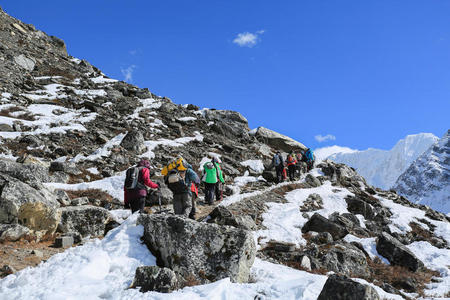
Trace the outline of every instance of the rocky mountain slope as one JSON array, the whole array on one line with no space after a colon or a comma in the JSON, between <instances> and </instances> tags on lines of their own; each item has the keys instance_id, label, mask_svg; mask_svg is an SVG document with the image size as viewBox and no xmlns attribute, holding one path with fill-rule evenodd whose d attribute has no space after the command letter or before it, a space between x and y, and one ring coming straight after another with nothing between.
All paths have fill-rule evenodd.
<instances>
[{"instance_id":1,"label":"rocky mountain slope","mask_svg":"<svg viewBox=\"0 0 450 300\"><path fill-rule=\"evenodd\" d=\"M430 206L435 209L445 213L450 213L450 130L445 135L431 147L414 161L410 166L398 179L394 187L394 189L412 201Z\"/></svg>"},{"instance_id":2,"label":"rocky mountain slope","mask_svg":"<svg viewBox=\"0 0 450 300\"><path fill-rule=\"evenodd\" d=\"M319 153L333 153L325 157L339 163L344 163L356 169L367 180L369 184L385 189L389 189L393 186L397 179L411 164L415 159L429 148L438 138L430 133L421 133L419 134L409 135L402 139L389 151L371 148L362 151L352 150L347 148L337 149L330 147L319 149Z\"/></svg>"},{"instance_id":3,"label":"rocky mountain slope","mask_svg":"<svg viewBox=\"0 0 450 300\"><path fill-rule=\"evenodd\" d=\"M0 252L0 299L63 299L67 298L114 299L335 299L337 295L350 299L397 299L421 297L448 296L450 283L450 221L448 217L420 204L414 204L394 192L373 188L353 168L326 160L296 181L276 184L269 160L276 150L305 149L304 144L262 127L250 132L246 119L238 112L199 108L192 104L183 106L143 89L109 78L87 62L68 56L63 42L19 21L0 11L0 104L0 246L6 250ZM196 221L158 212L154 197L149 195L147 213L130 215L130 210L123 210L123 191L124 171L142 157L151 158L155 172L152 179L162 183L162 202L170 209L171 193L162 182L160 172L162 166L180 154L198 170L207 159L220 156L226 178L225 199L217 206L204 206L202 192L199 201L200 214ZM68 249L49 258L36 267L21 269L24 261L37 256L35 252L24 258L19 271L8 249L22 245L43 247L43 242Z\"/></svg>"}]
</instances>

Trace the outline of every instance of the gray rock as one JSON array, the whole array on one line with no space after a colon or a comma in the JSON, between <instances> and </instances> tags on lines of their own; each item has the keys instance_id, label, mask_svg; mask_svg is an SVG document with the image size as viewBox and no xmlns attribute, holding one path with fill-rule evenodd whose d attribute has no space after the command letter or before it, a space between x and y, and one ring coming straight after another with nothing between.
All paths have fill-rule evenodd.
<instances>
[{"instance_id":1,"label":"gray rock","mask_svg":"<svg viewBox=\"0 0 450 300\"><path fill-rule=\"evenodd\" d=\"M334 275L329 276L317 300L379 300L380 298L378 294L375 289L368 285L365 285L354 281L346 277L333 274Z\"/></svg>"},{"instance_id":2,"label":"gray rock","mask_svg":"<svg viewBox=\"0 0 450 300\"><path fill-rule=\"evenodd\" d=\"M374 218L375 214L372 206L368 203L357 197L353 197L349 196L351 197L346 197L345 199L347 203L347 210L354 214L360 214L364 216L364 218L369 219L369 220Z\"/></svg>"},{"instance_id":3,"label":"gray rock","mask_svg":"<svg viewBox=\"0 0 450 300\"><path fill-rule=\"evenodd\" d=\"M31 231L28 228L18 224L0 224L0 242L9 241L10 241L14 242L19 240L22 238L27 237L31 235Z\"/></svg>"},{"instance_id":4,"label":"gray rock","mask_svg":"<svg viewBox=\"0 0 450 300\"><path fill-rule=\"evenodd\" d=\"M69 207L60 208L61 214L61 220L58 226L58 231L63 233L72 232L78 232L82 237L93 236L91 237L104 236L106 225L113 219L110 213L106 209L89 205L83 205L85 206Z\"/></svg>"},{"instance_id":5,"label":"gray rock","mask_svg":"<svg viewBox=\"0 0 450 300\"><path fill-rule=\"evenodd\" d=\"M67 193L63 190L55 190L54 192L56 196L57 201L62 205L65 206L69 206L71 203L71 201Z\"/></svg>"},{"instance_id":6,"label":"gray rock","mask_svg":"<svg viewBox=\"0 0 450 300\"><path fill-rule=\"evenodd\" d=\"M72 175L78 175L82 174L82 171L78 169L78 168L75 163L68 162L64 162L55 161L51 162L49 170L51 172L58 172L58 171L66 173Z\"/></svg>"},{"instance_id":7,"label":"gray rock","mask_svg":"<svg viewBox=\"0 0 450 300\"><path fill-rule=\"evenodd\" d=\"M82 240L82 235L81 237L80 233L76 232L68 232L64 233L63 237L69 237L73 239L72 245L73 243L77 244L81 242ZM109 222L108 224L110 224Z\"/></svg>"},{"instance_id":8,"label":"gray rock","mask_svg":"<svg viewBox=\"0 0 450 300\"><path fill-rule=\"evenodd\" d=\"M80 198L76 198L71 200L71 205L73 206L77 206L86 205L90 202L89 201L88 197L78 197Z\"/></svg>"},{"instance_id":9,"label":"gray rock","mask_svg":"<svg viewBox=\"0 0 450 300\"><path fill-rule=\"evenodd\" d=\"M224 206L217 206L209 215L208 223L214 223L220 225L227 225L248 230L256 230L257 226L254 221L250 216L246 215L235 215Z\"/></svg>"},{"instance_id":10,"label":"gray rock","mask_svg":"<svg viewBox=\"0 0 450 300\"><path fill-rule=\"evenodd\" d=\"M354 276L365 277L370 275L370 271L367 262L365 254L359 249L353 245L346 243L338 243L340 244L335 244L331 247L323 250L324 252L319 255L319 261L322 268L333 271L337 273L343 274L349 276Z\"/></svg>"},{"instance_id":11,"label":"gray rock","mask_svg":"<svg viewBox=\"0 0 450 300\"><path fill-rule=\"evenodd\" d=\"M321 233L317 233L311 237L311 241L314 243L319 245L324 244L328 244L333 242L333 238L329 232L319 232Z\"/></svg>"},{"instance_id":12,"label":"gray rock","mask_svg":"<svg viewBox=\"0 0 450 300\"><path fill-rule=\"evenodd\" d=\"M17 272L15 268L11 266L7 265L3 265L0 269L0 278L2 278L8 275L13 274Z\"/></svg>"},{"instance_id":13,"label":"gray rock","mask_svg":"<svg viewBox=\"0 0 450 300\"><path fill-rule=\"evenodd\" d=\"M35 66L35 62L34 59L27 58L27 57L22 54L21 55L14 57L14 60L16 64L17 64L26 70L32 72Z\"/></svg>"},{"instance_id":14,"label":"gray rock","mask_svg":"<svg viewBox=\"0 0 450 300\"><path fill-rule=\"evenodd\" d=\"M58 237L55 239L54 246L57 248L64 248L72 246L74 244L74 240L72 236L61 236L63 237Z\"/></svg>"},{"instance_id":15,"label":"gray rock","mask_svg":"<svg viewBox=\"0 0 450 300\"><path fill-rule=\"evenodd\" d=\"M51 234L55 232L60 216L57 209L60 206L54 194L41 184L41 189L37 190L29 185L6 175L0 175L1 198L0 205L0 223L18 223L29 228L37 234Z\"/></svg>"},{"instance_id":16,"label":"gray rock","mask_svg":"<svg viewBox=\"0 0 450 300\"><path fill-rule=\"evenodd\" d=\"M0 158L0 174L6 174L15 178L21 181L29 184L36 188L43 188L42 182L52 182L51 178L48 173L48 169L42 165L34 164L26 164L26 165L9 160Z\"/></svg>"},{"instance_id":17,"label":"gray rock","mask_svg":"<svg viewBox=\"0 0 450 300\"><path fill-rule=\"evenodd\" d=\"M276 173L275 171L265 170L262 175L262 176L266 181L271 182L276 182L277 180Z\"/></svg>"},{"instance_id":18,"label":"gray rock","mask_svg":"<svg viewBox=\"0 0 450 300\"><path fill-rule=\"evenodd\" d=\"M147 194L146 205L147 206L159 205L159 202L158 197L160 197L161 203L163 205L171 204L172 203L173 195L172 191L162 182L158 182L160 183L160 188L158 191L152 190Z\"/></svg>"},{"instance_id":19,"label":"gray rock","mask_svg":"<svg viewBox=\"0 0 450 300\"><path fill-rule=\"evenodd\" d=\"M33 135L26 135L22 137L21 137L19 141L28 145L29 146L33 147L37 147L43 144L42 143L42 142L37 136Z\"/></svg>"},{"instance_id":20,"label":"gray rock","mask_svg":"<svg viewBox=\"0 0 450 300\"><path fill-rule=\"evenodd\" d=\"M265 250L273 250L279 252L291 252L295 251L296 247L297 246L293 243L283 242L272 240L270 240L267 244L265 248Z\"/></svg>"},{"instance_id":21,"label":"gray rock","mask_svg":"<svg viewBox=\"0 0 450 300\"><path fill-rule=\"evenodd\" d=\"M283 151L288 152L292 150L306 150L307 148L301 143L296 141L291 138L271 130L263 127L258 127L255 135L259 141L264 143L272 147Z\"/></svg>"},{"instance_id":22,"label":"gray rock","mask_svg":"<svg viewBox=\"0 0 450 300\"><path fill-rule=\"evenodd\" d=\"M317 213L315 213L305 224L302 229L302 232L305 233L309 231L324 232L329 232L332 236L334 240L342 238L349 232L343 227L331 221Z\"/></svg>"},{"instance_id":23,"label":"gray rock","mask_svg":"<svg viewBox=\"0 0 450 300\"><path fill-rule=\"evenodd\" d=\"M158 292L169 293L179 288L179 283L175 272L170 269L166 268L161 268L157 266L142 266L137 268L133 282L131 286L134 288L140 287L140 292L156 291Z\"/></svg>"},{"instance_id":24,"label":"gray rock","mask_svg":"<svg viewBox=\"0 0 450 300\"><path fill-rule=\"evenodd\" d=\"M141 131L129 131L123 139L120 145L125 149L129 151L133 151L139 154L143 152L146 148L144 142L144 137Z\"/></svg>"},{"instance_id":25,"label":"gray rock","mask_svg":"<svg viewBox=\"0 0 450 300\"><path fill-rule=\"evenodd\" d=\"M3 132L12 132L15 130L8 124L0 124L0 131Z\"/></svg>"},{"instance_id":26,"label":"gray rock","mask_svg":"<svg viewBox=\"0 0 450 300\"><path fill-rule=\"evenodd\" d=\"M321 185L321 183L319 179L314 176L310 174L307 174L305 180L306 183L313 187L317 187Z\"/></svg>"},{"instance_id":27,"label":"gray rock","mask_svg":"<svg viewBox=\"0 0 450 300\"><path fill-rule=\"evenodd\" d=\"M313 270L311 268L311 261L308 256L303 256L300 261L300 266L304 269L308 271L309 271Z\"/></svg>"},{"instance_id":28,"label":"gray rock","mask_svg":"<svg viewBox=\"0 0 450 300\"><path fill-rule=\"evenodd\" d=\"M39 250L35 250L37 249L33 250L32 250L31 254L36 256L37 257L42 258L43 256L43 252Z\"/></svg>"},{"instance_id":29,"label":"gray rock","mask_svg":"<svg viewBox=\"0 0 450 300\"><path fill-rule=\"evenodd\" d=\"M384 257L393 265L397 265L405 267L414 272L420 269L424 266L423 262L416 257L413 253L396 239L384 231L377 239L376 248L377 252Z\"/></svg>"},{"instance_id":30,"label":"gray rock","mask_svg":"<svg viewBox=\"0 0 450 300\"><path fill-rule=\"evenodd\" d=\"M138 224L144 225L144 233L143 240L156 257L158 265L167 267L184 277L192 275L202 283L210 282L229 277L234 282L247 282L249 277L250 269L253 263L256 253L255 243L252 234L248 231L228 226L221 226L214 224L202 223L177 216L165 215L139 215Z\"/></svg>"}]
</instances>

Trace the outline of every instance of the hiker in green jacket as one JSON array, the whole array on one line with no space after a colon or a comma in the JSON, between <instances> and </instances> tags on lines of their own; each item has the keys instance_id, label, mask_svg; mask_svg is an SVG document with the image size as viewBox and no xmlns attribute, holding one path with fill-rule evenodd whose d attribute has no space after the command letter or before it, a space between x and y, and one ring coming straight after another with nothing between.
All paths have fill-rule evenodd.
<instances>
[{"instance_id":1,"label":"hiker in green jacket","mask_svg":"<svg viewBox=\"0 0 450 300\"><path fill-rule=\"evenodd\" d=\"M215 191L216 184L218 181L217 169L212 161L208 161L210 162L206 162L203 166L203 171L202 182L204 182L205 188L205 202L210 205L214 204L213 203Z\"/></svg>"},{"instance_id":2,"label":"hiker in green jacket","mask_svg":"<svg viewBox=\"0 0 450 300\"><path fill-rule=\"evenodd\" d=\"M221 162L219 158L215 157L212 160L216 169L218 180L216 183L215 190L216 201L221 201L223 198L223 189L224 179L223 172L220 165Z\"/></svg>"}]
</instances>

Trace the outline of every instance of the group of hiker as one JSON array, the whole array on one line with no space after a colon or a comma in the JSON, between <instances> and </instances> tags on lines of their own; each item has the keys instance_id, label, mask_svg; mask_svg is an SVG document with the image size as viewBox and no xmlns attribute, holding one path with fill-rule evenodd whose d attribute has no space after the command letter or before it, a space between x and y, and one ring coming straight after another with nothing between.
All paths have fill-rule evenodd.
<instances>
[{"instance_id":1,"label":"group of hiker","mask_svg":"<svg viewBox=\"0 0 450 300\"><path fill-rule=\"evenodd\" d=\"M282 182L288 178L292 181L295 180L296 175L300 175L309 171L313 168L314 162L314 156L312 151L309 147L307 150L301 151L302 150L297 151L291 150L287 156L284 160L280 151L277 151L272 160L272 164L275 168L277 180L278 183Z\"/></svg>"},{"instance_id":2,"label":"group of hiker","mask_svg":"<svg viewBox=\"0 0 450 300\"><path fill-rule=\"evenodd\" d=\"M223 191L224 175L221 166L221 160L217 157L213 157L211 161L208 161L203 164L201 180L190 164L180 157L164 167L161 173L164 177L164 182L173 194L173 209L175 214L195 219L196 209L196 200L198 197L198 191L201 181L204 185L205 197L205 203L213 206L215 197L216 201L223 200ZM156 190L160 189L160 184L153 182L150 178L150 162L143 158L137 165L127 170L126 173L124 187L124 203L126 208L130 208L133 213L137 211L143 212L148 191L147 188Z\"/></svg>"},{"instance_id":3,"label":"group of hiker","mask_svg":"<svg viewBox=\"0 0 450 300\"><path fill-rule=\"evenodd\" d=\"M206 161L202 166L202 174L201 179L194 170L192 166L184 159L180 157L170 163L162 169L161 173L164 177L164 182L173 194L173 209L175 214L195 219L196 209L196 201L200 184L203 183L206 204L210 205L214 205L214 199L220 202L223 198L223 185L225 182L220 159L215 156L210 161ZM124 203L126 208L130 208L133 213L137 211L143 212L148 191L148 188L156 190L160 190L160 184L153 182L150 178L150 162L145 159L141 159L137 165L127 170L124 185ZM296 174L302 174L312 169L314 162L314 156L310 148L304 151L291 151L284 160L280 151L277 151L272 160L272 166L275 167L277 180L280 183L289 177L291 181L295 180Z\"/></svg>"}]
</instances>

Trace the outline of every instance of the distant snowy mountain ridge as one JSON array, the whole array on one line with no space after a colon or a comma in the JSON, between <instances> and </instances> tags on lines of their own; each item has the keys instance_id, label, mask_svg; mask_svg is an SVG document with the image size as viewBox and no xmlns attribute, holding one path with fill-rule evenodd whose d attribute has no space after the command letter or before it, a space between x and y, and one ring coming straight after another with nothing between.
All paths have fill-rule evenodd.
<instances>
[{"instance_id":1,"label":"distant snowy mountain ridge","mask_svg":"<svg viewBox=\"0 0 450 300\"><path fill-rule=\"evenodd\" d=\"M320 160L327 158L336 162L346 164L356 169L358 173L365 177L369 184L385 189L390 189L395 183L398 177L410 166L412 162L424 152L439 139L434 134L428 133L421 133L406 136L404 139L399 140L395 146L390 150L384 150L371 148L362 151L358 150L353 150L349 148L345 147L334 146L317 149L315 151L317 159Z\"/></svg>"},{"instance_id":2,"label":"distant snowy mountain ridge","mask_svg":"<svg viewBox=\"0 0 450 300\"><path fill-rule=\"evenodd\" d=\"M446 213L450 213L450 129L446 134L416 160L409 167L398 179L393 188L411 201L430 206L434 209Z\"/></svg>"}]
</instances>

